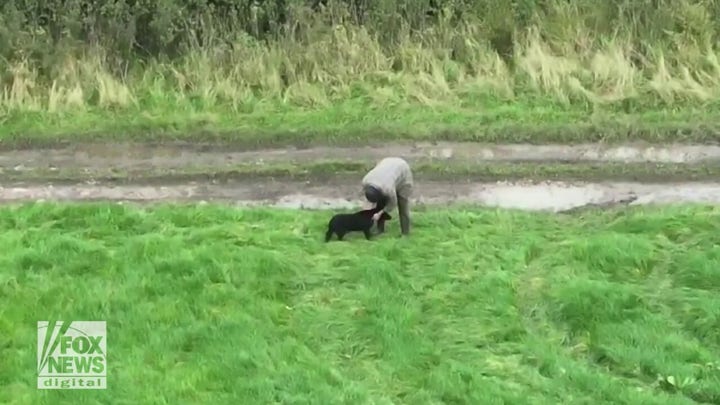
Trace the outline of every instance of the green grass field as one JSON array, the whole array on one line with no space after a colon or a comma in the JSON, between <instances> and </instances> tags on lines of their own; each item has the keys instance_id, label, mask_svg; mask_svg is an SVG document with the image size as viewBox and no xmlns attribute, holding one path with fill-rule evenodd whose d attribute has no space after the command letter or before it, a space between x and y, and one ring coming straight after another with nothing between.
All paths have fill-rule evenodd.
<instances>
[{"instance_id":1,"label":"green grass field","mask_svg":"<svg viewBox=\"0 0 720 405\"><path fill-rule=\"evenodd\" d=\"M0 209L0 360L0 402L12 404L177 403L384 403L683 404L720 402L720 247L720 209L700 207L647 208L572 216L455 208L416 211L413 237L402 240L395 220L386 235L369 242L357 235L344 242L322 243L322 235L330 212L231 209L219 206L142 208L107 204L65 205L40 203ZM108 391L47 392L35 389L36 321L51 320L106 320L108 324Z\"/></svg>"},{"instance_id":2,"label":"green grass field","mask_svg":"<svg viewBox=\"0 0 720 405\"><path fill-rule=\"evenodd\" d=\"M565 143L642 141L656 143L685 142L720 142L720 111L715 107L647 108L631 113L609 109L595 112L585 104L555 105L551 102L526 102L472 101L466 106L463 100L430 106L415 102L403 102L392 105L350 99L338 101L335 105L306 108L274 102L260 103L260 108L241 113L227 104L198 107L188 103L146 104L120 109L91 108L63 113L23 111L7 113L0 127L0 144L7 146L51 146L60 142L115 141L150 142L188 141L193 142L224 142L249 148L318 145L363 146L369 141L463 141L513 143Z\"/></svg>"}]
</instances>

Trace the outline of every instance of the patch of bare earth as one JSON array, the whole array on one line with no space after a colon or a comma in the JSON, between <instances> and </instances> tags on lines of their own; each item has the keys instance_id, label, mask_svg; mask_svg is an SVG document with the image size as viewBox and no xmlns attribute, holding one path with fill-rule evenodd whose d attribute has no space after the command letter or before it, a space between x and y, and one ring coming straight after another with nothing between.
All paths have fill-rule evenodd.
<instances>
[{"instance_id":1,"label":"patch of bare earth","mask_svg":"<svg viewBox=\"0 0 720 405\"><path fill-rule=\"evenodd\" d=\"M362 205L359 184L279 181L251 182L231 182L224 184L191 183L183 185L163 186L143 186L133 185L111 186L79 184L75 185L16 185L0 187L0 201L5 203L38 200L73 201L182 202L222 202L241 205L263 205L286 208L329 209L348 209ZM573 183L553 182L531 183L472 183L418 182L414 194L413 203L419 205L476 204L485 206L529 210L565 211L587 206L609 206L619 204L664 204L684 202L714 204L720 203L720 183L664 184L617 183Z\"/></svg>"},{"instance_id":2,"label":"patch of bare earth","mask_svg":"<svg viewBox=\"0 0 720 405\"><path fill-rule=\"evenodd\" d=\"M41 168L75 169L79 172L112 169L138 171L154 169L181 169L185 167L204 167L216 169L238 164L305 163L327 159L369 163L387 156L402 156L412 163L425 160L472 162L515 161L533 162L564 161L693 163L720 160L720 147L676 145L664 146L641 145L619 146L595 145L492 145L445 143L417 143L345 148L320 147L316 148L240 151L229 146L189 145L88 144L62 148L10 151L0 153L0 169L19 171ZM219 201L243 205L257 204L291 208L322 208L335 209L356 207L362 203L359 172L357 180L344 176L329 180L301 181L271 179L237 180L221 184L213 182L194 182L166 184L126 184L120 185L90 184L81 179L61 184L1 184L0 201L6 203L32 200L95 201L99 200L144 202L163 201ZM679 183L675 184L542 182L528 183L481 183L450 181L425 181L418 177L413 203L421 205L478 204L486 206L533 210L565 211L587 206L603 206L617 204L658 204L685 202L706 203L720 203L720 183Z\"/></svg>"},{"instance_id":3,"label":"patch of bare earth","mask_svg":"<svg viewBox=\"0 0 720 405\"><path fill-rule=\"evenodd\" d=\"M698 145L667 145L663 146L638 144L617 146L592 144L580 145L488 145L476 143L423 142L403 144L385 144L361 147L316 147L304 149L291 148L255 150L235 150L232 145L175 144L155 145L123 143L84 144L58 148L17 150L0 152L0 169L27 170L34 168L55 168L96 169L141 170L145 168L177 169L191 166L220 168L241 164L306 163L325 159L354 161L376 161L387 156L400 156L412 163L421 161L486 162L516 161L531 162L622 162L695 163L720 160L720 146Z\"/></svg>"}]
</instances>

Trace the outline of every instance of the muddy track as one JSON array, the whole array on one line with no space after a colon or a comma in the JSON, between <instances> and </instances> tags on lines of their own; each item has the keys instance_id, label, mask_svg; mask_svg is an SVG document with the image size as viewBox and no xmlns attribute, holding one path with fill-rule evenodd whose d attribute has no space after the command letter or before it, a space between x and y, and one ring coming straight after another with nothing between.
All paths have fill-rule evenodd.
<instances>
[{"instance_id":1,"label":"muddy track","mask_svg":"<svg viewBox=\"0 0 720 405\"><path fill-rule=\"evenodd\" d=\"M413 200L414 205L429 205L463 204L528 210L542 210L561 212L589 206L608 207L620 204L636 205L685 203L720 204L720 183L643 184L639 183L573 183L553 182L531 183L478 183L418 182ZM362 205L358 184L325 182L321 183L281 181L260 182L237 182L220 185L203 183L167 186L111 186L82 184L74 185L12 185L0 188L0 202L8 203L38 200L67 201L110 201L143 203L160 202L218 202L248 206L259 205L287 208L330 209L347 209Z\"/></svg>"},{"instance_id":2,"label":"muddy track","mask_svg":"<svg viewBox=\"0 0 720 405\"><path fill-rule=\"evenodd\" d=\"M76 177L53 182L10 182L7 176L0 184L0 202L6 203L35 200L161 202L202 201L249 205L266 205L290 208L322 208L335 209L355 207L360 204L359 183L362 173L326 176L302 181L285 178L241 178L225 182L180 180L175 182L144 184L128 182L113 184L94 181L94 174L111 170L124 170L136 173L158 169L181 170L188 167L200 167L218 170L240 164L263 165L281 164L300 165L324 159L368 163L390 155L401 156L412 162L460 162L470 164L490 164L494 162L565 162L632 163L650 162L683 164L720 163L720 146L660 146L644 145L609 146L605 145L492 145L445 143L419 143L347 148L320 148L241 151L225 146L178 144L169 145L109 144L91 144L49 149L34 149L0 152L0 169L3 173L45 170L67 170L77 173ZM417 179L414 202L421 205L450 204L478 204L486 206L535 210L565 211L588 206L604 207L619 204L720 203L720 183L679 182L656 184L624 182L493 182L463 181L457 177L453 179Z\"/></svg>"},{"instance_id":3,"label":"muddy track","mask_svg":"<svg viewBox=\"0 0 720 405\"><path fill-rule=\"evenodd\" d=\"M234 149L231 145L173 144L156 145L121 143L87 144L47 149L31 149L0 152L0 168L19 170L37 168L73 168L90 170L113 168L119 170L132 170L148 168L178 169L188 167L211 167L219 169L231 165L245 164L304 163L327 159L339 161L375 161L386 156L401 156L412 162L463 162L472 163L505 162L611 162L634 163L646 162L669 163L699 163L711 161L720 161L720 146L704 145L669 145L663 146L638 144L617 146L592 144L584 145L488 145L473 143L419 143L389 144L361 147L316 147L304 149L290 148L246 151Z\"/></svg>"}]
</instances>

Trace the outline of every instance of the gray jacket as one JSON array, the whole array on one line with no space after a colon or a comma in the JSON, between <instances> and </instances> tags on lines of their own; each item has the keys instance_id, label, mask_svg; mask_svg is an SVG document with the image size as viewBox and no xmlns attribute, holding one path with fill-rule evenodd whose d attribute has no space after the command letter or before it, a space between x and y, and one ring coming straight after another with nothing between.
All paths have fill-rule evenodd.
<instances>
[{"instance_id":1,"label":"gray jacket","mask_svg":"<svg viewBox=\"0 0 720 405\"><path fill-rule=\"evenodd\" d=\"M366 174L362 181L362 185L371 185L381 190L390 199L384 209L385 212L389 213L394 210L397 205L397 196L407 199L410 197L413 185L413 176L410 168L408 164L404 159L395 157L389 157L383 159L371 170Z\"/></svg>"}]
</instances>

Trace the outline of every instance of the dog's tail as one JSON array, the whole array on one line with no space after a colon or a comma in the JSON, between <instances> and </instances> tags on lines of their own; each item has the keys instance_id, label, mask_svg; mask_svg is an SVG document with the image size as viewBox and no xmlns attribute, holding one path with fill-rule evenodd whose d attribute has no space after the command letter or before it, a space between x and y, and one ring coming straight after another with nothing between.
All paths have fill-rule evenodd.
<instances>
[{"instance_id":1,"label":"dog's tail","mask_svg":"<svg viewBox=\"0 0 720 405\"><path fill-rule=\"evenodd\" d=\"M333 232L332 229L328 229L325 236L325 241L326 243L329 242L332 237Z\"/></svg>"}]
</instances>

